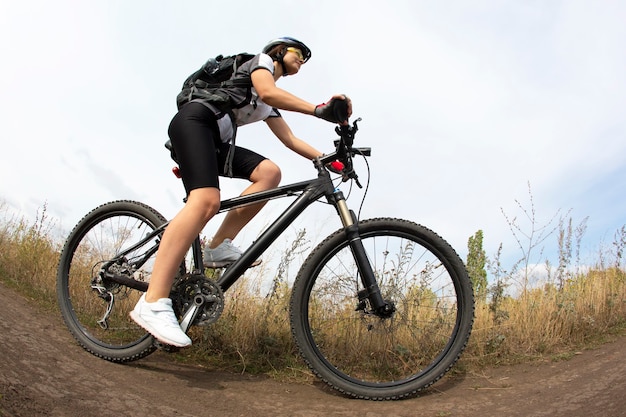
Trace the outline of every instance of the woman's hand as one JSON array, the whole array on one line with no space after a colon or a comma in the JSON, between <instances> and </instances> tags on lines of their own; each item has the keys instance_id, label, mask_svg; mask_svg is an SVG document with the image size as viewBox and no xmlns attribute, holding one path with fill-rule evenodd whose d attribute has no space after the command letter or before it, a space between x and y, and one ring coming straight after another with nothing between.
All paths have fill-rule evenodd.
<instances>
[{"instance_id":1,"label":"woman's hand","mask_svg":"<svg viewBox=\"0 0 626 417\"><path fill-rule=\"evenodd\" d=\"M350 99L344 94L339 94L331 97L331 98L327 103L323 103L316 106L314 111L314 115L327 121L344 125L348 124L348 120L352 113L352 104Z\"/></svg>"}]
</instances>

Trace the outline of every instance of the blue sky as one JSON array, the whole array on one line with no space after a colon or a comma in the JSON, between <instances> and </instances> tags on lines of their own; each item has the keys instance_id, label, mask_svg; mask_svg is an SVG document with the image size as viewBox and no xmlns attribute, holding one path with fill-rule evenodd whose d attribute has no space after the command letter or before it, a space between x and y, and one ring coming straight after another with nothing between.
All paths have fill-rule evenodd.
<instances>
[{"instance_id":1,"label":"blue sky","mask_svg":"<svg viewBox=\"0 0 626 417\"><path fill-rule=\"evenodd\" d=\"M62 236L86 213L103 202L119 199L142 200L171 218L181 206L183 187L170 173L172 163L163 147L181 82L211 55L259 51L270 39L288 34L309 44L314 55L297 76L280 80L278 85L312 102L323 102L336 92L352 96L355 116L363 117L357 143L373 148L371 185L362 217L394 216L410 219L436 230L465 257L467 238L482 228L488 255L493 255L501 242L506 259L512 261L519 255L503 214L522 219L516 200L528 207L530 186L539 227L559 212L571 216L576 224L589 217L582 247L593 261L600 246L611 244L615 231L626 223L626 118L626 3L618 1L392 1L385 3L318 1L213 2L201 1L99 1L0 1L0 124L3 130L0 157L0 198L8 209L32 218L44 203ZM262 123L240 129L238 143L262 152L283 167L283 184L311 177L310 163L285 149ZM297 134L323 151L331 150L332 126L312 117L286 113L285 118ZM307 227L313 240L326 234L326 219L333 214L322 206L293 228ZM278 202L267 208L238 240L243 247L286 202ZM242 182L224 181L223 196L234 196L245 187ZM556 236L546 241L547 253L556 250ZM361 194L354 192L349 203L357 209ZM217 222L211 222L204 232L210 236Z\"/></svg>"}]
</instances>

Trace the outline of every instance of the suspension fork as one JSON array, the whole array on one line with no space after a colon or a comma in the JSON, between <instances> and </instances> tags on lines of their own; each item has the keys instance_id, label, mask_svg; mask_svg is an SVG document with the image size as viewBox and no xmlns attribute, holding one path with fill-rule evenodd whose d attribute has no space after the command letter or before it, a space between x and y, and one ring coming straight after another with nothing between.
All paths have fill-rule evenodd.
<instances>
[{"instance_id":1,"label":"suspension fork","mask_svg":"<svg viewBox=\"0 0 626 417\"><path fill-rule=\"evenodd\" d=\"M380 316L386 317L392 314L395 309L391 303L383 299L371 264L369 260L361 239L356 216L353 211L348 208L344 195L341 191L337 190L333 193L332 199L343 225L346 236L348 240L351 251L356 261L358 270L364 289L358 293L360 303L359 309L364 308L363 303L367 298L374 313Z\"/></svg>"}]
</instances>

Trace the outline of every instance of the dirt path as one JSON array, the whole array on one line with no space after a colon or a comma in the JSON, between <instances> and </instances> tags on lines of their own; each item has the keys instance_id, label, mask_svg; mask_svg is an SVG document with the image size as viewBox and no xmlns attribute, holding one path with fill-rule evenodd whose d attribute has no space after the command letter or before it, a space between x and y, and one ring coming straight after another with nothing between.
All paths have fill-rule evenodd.
<instances>
[{"instance_id":1,"label":"dirt path","mask_svg":"<svg viewBox=\"0 0 626 417\"><path fill-rule=\"evenodd\" d=\"M426 416L586 416L626 416L626 338L621 338L598 349L584 352L565 362L488 369L478 375L468 375L463 379L445 380L421 397L397 402L375 402L347 399L330 392L320 384L308 385L288 384L261 377L208 371L200 367L176 363L167 354L160 352L130 365L117 365L98 359L84 351L74 342L59 317L50 315L0 283L0 416L218 416L357 416L361 417Z\"/></svg>"}]
</instances>

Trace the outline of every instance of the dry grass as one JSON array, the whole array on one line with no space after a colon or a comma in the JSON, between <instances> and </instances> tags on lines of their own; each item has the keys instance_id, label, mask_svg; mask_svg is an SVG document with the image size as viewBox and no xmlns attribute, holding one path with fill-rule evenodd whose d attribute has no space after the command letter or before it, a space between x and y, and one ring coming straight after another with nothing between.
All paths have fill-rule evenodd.
<instances>
[{"instance_id":1,"label":"dry grass","mask_svg":"<svg viewBox=\"0 0 626 417\"><path fill-rule=\"evenodd\" d=\"M543 288L526 291L517 298L506 297L496 309L485 303L477 303L475 326L470 344L465 355L466 359L487 364L516 362L533 358L556 356L592 344L611 333L623 329L626 323L626 274L621 269L609 268L602 270L593 270L569 280L560 290L552 285L547 285Z\"/></svg>"},{"instance_id":2,"label":"dry grass","mask_svg":"<svg viewBox=\"0 0 626 417\"><path fill-rule=\"evenodd\" d=\"M526 291L516 298L505 297L496 303L477 302L475 325L469 345L462 359L462 367L476 368L486 365L517 362L534 358L557 358L594 343L617 331L623 332L626 321L626 274L620 268L599 268L569 279L559 290L554 284ZM192 336L197 342L178 356L183 360L200 361L213 367L238 371L261 372L302 379L311 377L299 361L290 331L288 310L290 290L284 282L273 280L277 284L269 294L261 290L261 283L271 271L266 271L258 276L242 280L227 293L225 311L218 322L208 327L192 329ZM53 223L47 218L45 206L38 214L35 222L30 224L21 218L9 217L4 206L0 206L0 264L0 279L38 302L54 309L56 269L61 244L50 239Z\"/></svg>"},{"instance_id":3,"label":"dry grass","mask_svg":"<svg viewBox=\"0 0 626 417\"><path fill-rule=\"evenodd\" d=\"M202 360L218 367L227 366L236 371L263 372L276 372L282 369L296 366L296 349L290 333L288 309L289 305L289 290L283 287L276 290L269 296L262 295L260 291L252 290L249 281L244 278L231 288L226 296L225 310L219 320L210 326L191 328L192 339L199 341L188 352L190 358Z\"/></svg>"},{"instance_id":4,"label":"dry grass","mask_svg":"<svg viewBox=\"0 0 626 417\"><path fill-rule=\"evenodd\" d=\"M4 204L0 202L0 215L4 215L4 219L0 220L0 279L27 295L48 304L55 303L55 289L56 269L60 248L50 237L54 223L48 219L45 205L38 213L34 223L30 224L22 218L8 217Z\"/></svg>"}]
</instances>

